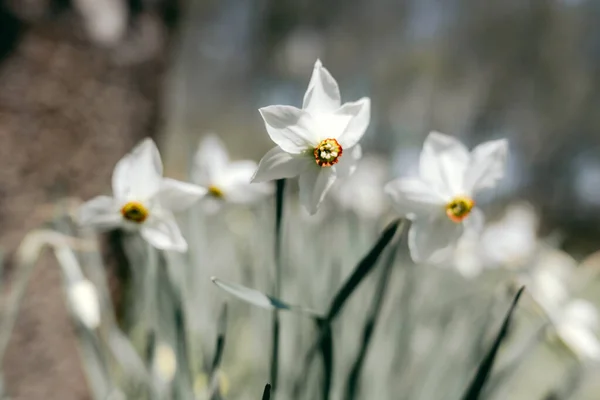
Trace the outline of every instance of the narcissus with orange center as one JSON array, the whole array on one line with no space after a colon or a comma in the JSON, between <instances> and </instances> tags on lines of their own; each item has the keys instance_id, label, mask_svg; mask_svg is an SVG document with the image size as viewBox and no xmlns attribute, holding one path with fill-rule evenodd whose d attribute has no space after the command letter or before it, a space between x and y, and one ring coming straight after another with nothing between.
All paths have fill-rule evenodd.
<instances>
[{"instance_id":1,"label":"narcissus with orange center","mask_svg":"<svg viewBox=\"0 0 600 400\"><path fill-rule=\"evenodd\" d=\"M475 205L474 200L466 196L457 196L449 202L446 206L446 214L451 221L458 223L464 220L468 216Z\"/></svg>"},{"instance_id":2,"label":"narcissus with orange center","mask_svg":"<svg viewBox=\"0 0 600 400\"><path fill-rule=\"evenodd\" d=\"M317 147L315 148L313 153L317 164L322 167L328 167L333 165L337 163L342 155L343 151L341 146L336 139L329 138L321 141Z\"/></svg>"}]
</instances>

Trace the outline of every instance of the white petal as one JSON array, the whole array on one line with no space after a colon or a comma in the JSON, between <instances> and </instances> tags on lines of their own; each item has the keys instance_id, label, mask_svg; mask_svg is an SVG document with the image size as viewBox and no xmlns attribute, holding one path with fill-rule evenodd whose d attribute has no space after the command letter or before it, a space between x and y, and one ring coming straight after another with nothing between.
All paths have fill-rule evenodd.
<instances>
[{"instance_id":1,"label":"white petal","mask_svg":"<svg viewBox=\"0 0 600 400\"><path fill-rule=\"evenodd\" d=\"M225 169L229 161L229 157L226 149L220 138L214 134L207 134L202 140L194 157L194 164L192 174L194 182L204 186L209 186L216 175Z\"/></svg>"},{"instance_id":2,"label":"white petal","mask_svg":"<svg viewBox=\"0 0 600 400\"><path fill-rule=\"evenodd\" d=\"M317 60L315 63L311 79L304 97L303 108L311 113L318 112L331 112L339 108L341 103L339 87L336 81L325 67L323 67L321 61Z\"/></svg>"},{"instance_id":3,"label":"white petal","mask_svg":"<svg viewBox=\"0 0 600 400\"><path fill-rule=\"evenodd\" d=\"M465 188L469 193L473 193L479 190L492 187L504 176L508 149L508 141L504 139L486 142L477 146L471 153L470 162L465 179Z\"/></svg>"},{"instance_id":4,"label":"white petal","mask_svg":"<svg viewBox=\"0 0 600 400\"><path fill-rule=\"evenodd\" d=\"M346 103L339 109L334 114L349 115L351 118L344 132L339 136L338 141L341 145L343 149L350 148L359 142L368 127L370 120L370 98L363 98L355 102Z\"/></svg>"},{"instance_id":5,"label":"white petal","mask_svg":"<svg viewBox=\"0 0 600 400\"><path fill-rule=\"evenodd\" d=\"M557 327L557 332L562 339L579 357L593 359L591 360L596 360L600 359L600 342L595 334L590 330L580 326L566 324L562 324Z\"/></svg>"},{"instance_id":6,"label":"white petal","mask_svg":"<svg viewBox=\"0 0 600 400\"><path fill-rule=\"evenodd\" d=\"M291 106L277 105L261 108L259 111L263 118L268 133L271 139L280 147L288 153L298 154L310 148L314 148L318 142L311 115L302 110Z\"/></svg>"},{"instance_id":7,"label":"white petal","mask_svg":"<svg viewBox=\"0 0 600 400\"><path fill-rule=\"evenodd\" d=\"M417 218L412 224L409 233L408 243L412 259L416 262L424 262L435 263L442 262L453 256L454 251L463 231L463 224L455 223L442 214L421 218Z\"/></svg>"},{"instance_id":8,"label":"white petal","mask_svg":"<svg viewBox=\"0 0 600 400\"><path fill-rule=\"evenodd\" d=\"M359 144L343 152L340 158L338 163L333 166L336 176L340 178L345 178L353 174L357 167L358 162L362 156L362 148Z\"/></svg>"},{"instance_id":9,"label":"white petal","mask_svg":"<svg viewBox=\"0 0 600 400\"><path fill-rule=\"evenodd\" d=\"M319 167L316 163L306 170L299 178L299 194L301 203L311 215L316 213L316 211L334 182L336 178L335 171L329 167Z\"/></svg>"},{"instance_id":10,"label":"white petal","mask_svg":"<svg viewBox=\"0 0 600 400\"><path fill-rule=\"evenodd\" d=\"M156 196L157 199L161 207L173 211L180 211L188 208L207 194L207 189L199 186L184 182L168 178L162 178L160 189Z\"/></svg>"},{"instance_id":11,"label":"white petal","mask_svg":"<svg viewBox=\"0 0 600 400\"><path fill-rule=\"evenodd\" d=\"M132 199L139 200L146 200L153 196L159 189L163 170L159 152L153 140L148 137L139 144L128 154L121 159L115 167L112 177L112 185L115 198L122 200Z\"/></svg>"},{"instance_id":12,"label":"white petal","mask_svg":"<svg viewBox=\"0 0 600 400\"><path fill-rule=\"evenodd\" d=\"M273 188L271 184L267 183L251 183L251 179L255 172L257 167L254 161L245 160L231 163L228 167L226 173L218 183L222 185L225 198L226 201L237 204L246 204L251 203L272 193Z\"/></svg>"},{"instance_id":13,"label":"white petal","mask_svg":"<svg viewBox=\"0 0 600 400\"><path fill-rule=\"evenodd\" d=\"M251 160L243 160L230 163L215 183L226 188L233 185L246 184L250 184L253 176L257 169L257 163Z\"/></svg>"},{"instance_id":14,"label":"white petal","mask_svg":"<svg viewBox=\"0 0 600 400\"><path fill-rule=\"evenodd\" d=\"M161 210L160 213L156 213L146 222L142 225L141 232L142 237L155 247L162 250L170 250L182 252L187 251L187 243L183 237L174 217L172 213L166 210Z\"/></svg>"},{"instance_id":15,"label":"white petal","mask_svg":"<svg viewBox=\"0 0 600 400\"><path fill-rule=\"evenodd\" d=\"M279 147L275 147L265 154L261 160L257 169L251 181L254 182L263 182L285 178L291 178L299 175L309 167L311 163L316 165L314 158L306 155L293 155L286 152Z\"/></svg>"},{"instance_id":16,"label":"white petal","mask_svg":"<svg viewBox=\"0 0 600 400\"><path fill-rule=\"evenodd\" d=\"M78 220L81 225L94 227L101 229L111 229L120 225L122 221L122 217L119 211L118 205L113 198L106 196L97 196L82 205L78 211Z\"/></svg>"},{"instance_id":17,"label":"white petal","mask_svg":"<svg viewBox=\"0 0 600 400\"><path fill-rule=\"evenodd\" d=\"M485 217L482 211L478 207L474 207L466 219L464 219L463 223L465 227L465 230L479 237L484 229L485 221Z\"/></svg>"},{"instance_id":18,"label":"white petal","mask_svg":"<svg viewBox=\"0 0 600 400\"><path fill-rule=\"evenodd\" d=\"M394 208L403 216L409 216L422 215L427 216L440 213L444 210L445 202L443 198L427 183L415 178L401 178L390 182L384 187L384 191L391 197Z\"/></svg>"},{"instance_id":19,"label":"white petal","mask_svg":"<svg viewBox=\"0 0 600 400\"><path fill-rule=\"evenodd\" d=\"M422 179L429 183L433 184L440 193L446 196L451 197L461 194L470 195L464 188L464 178L470 159L469 153L466 147L457 140L449 136L436 132L431 132L426 139L424 143L420 158L420 175Z\"/></svg>"},{"instance_id":20,"label":"white petal","mask_svg":"<svg viewBox=\"0 0 600 400\"><path fill-rule=\"evenodd\" d=\"M88 279L82 279L70 285L68 289L68 297L70 301L72 309L76 317L89 329L96 329L100 324L100 306L97 292L94 285Z\"/></svg>"}]
</instances>

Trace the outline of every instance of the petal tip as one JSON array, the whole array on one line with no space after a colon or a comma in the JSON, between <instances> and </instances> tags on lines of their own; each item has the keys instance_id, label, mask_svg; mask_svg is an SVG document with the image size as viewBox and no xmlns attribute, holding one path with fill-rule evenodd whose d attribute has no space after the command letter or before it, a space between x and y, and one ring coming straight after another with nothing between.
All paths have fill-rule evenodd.
<instances>
[{"instance_id":1,"label":"petal tip","mask_svg":"<svg viewBox=\"0 0 600 400\"><path fill-rule=\"evenodd\" d=\"M321 68L323 65L320 59L318 57L316 61L315 60L314 68L317 69Z\"/></svg>"}]
</instances>

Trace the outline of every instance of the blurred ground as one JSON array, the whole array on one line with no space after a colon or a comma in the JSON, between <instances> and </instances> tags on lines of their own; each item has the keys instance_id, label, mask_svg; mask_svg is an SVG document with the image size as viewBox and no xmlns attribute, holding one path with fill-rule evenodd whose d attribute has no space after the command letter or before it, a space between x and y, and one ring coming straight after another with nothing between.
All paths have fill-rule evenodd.
<instances>
[{"instance_id":1,"label":"blurred ground","mask_svg":"<svg viewBox=\"0 0 600 400\"><path fill-rule=\"evenodd\" d=\"M78 14L58 3L29 1L20 3L14 8L0 1L0 173L0 242L5 255L9 274L13 274L10 257L25 233L51 218L51 203L60 196L69 195L85 199L108 190L113 164L140 139L155 132L157 121L157 110L163 62L163 50L157 47L147 58L134 60L118 59L114 50L103 49L91 42L85 32ZM73 326L67 314L61 291L61 273L53 259L48 254L38 266L36 275L30 285L4 362L8 392L14 400L53 399L89 399L74 340ZM137 16L141 25L151 19L151 14Z\"/></svg>"}]
</instances>

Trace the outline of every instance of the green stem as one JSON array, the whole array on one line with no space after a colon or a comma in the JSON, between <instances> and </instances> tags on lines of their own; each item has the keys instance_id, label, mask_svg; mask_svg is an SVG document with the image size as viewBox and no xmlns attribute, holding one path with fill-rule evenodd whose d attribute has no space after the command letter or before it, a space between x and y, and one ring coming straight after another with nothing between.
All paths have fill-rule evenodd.
<instances>
[{"instance_id":1,"label":"green stem","mask_svg":"<svg viewBox=\"0 0 600 400\"><path fill-rule=\"evenodd\" d=\"M280 299L282 282L281 269L281 249L282 235L281 231L282 225L284 199L285 179L276 180L276 203L275 226L274 251L275 265L275 279L274 296ZM270 370L270 382L272 390L272 396L274 399L278 378L279 341L279 334L280 326L278 310L274 310L272 324L272 346Z\"/></svg>"}]
</instances>

